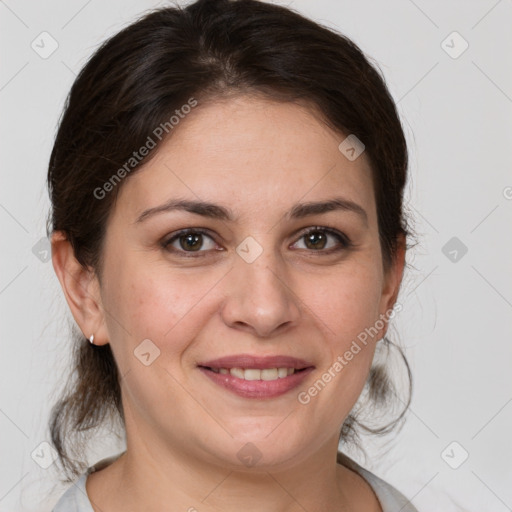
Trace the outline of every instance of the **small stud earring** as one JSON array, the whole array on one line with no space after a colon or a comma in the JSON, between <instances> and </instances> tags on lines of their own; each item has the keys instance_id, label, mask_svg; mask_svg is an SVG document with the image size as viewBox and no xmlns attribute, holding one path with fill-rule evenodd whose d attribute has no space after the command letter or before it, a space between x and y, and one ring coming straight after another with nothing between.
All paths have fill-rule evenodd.
<instances>
[{"instance_id":1,"label":"small stud earring","mask_svg":"<svg viewBox=\"0 0 512 512\"><path fill-rule=\"evenodd\" d=\"M89 338L90 343L94 345L94 334L92 334Z\"/></svg>"}]
</instances>

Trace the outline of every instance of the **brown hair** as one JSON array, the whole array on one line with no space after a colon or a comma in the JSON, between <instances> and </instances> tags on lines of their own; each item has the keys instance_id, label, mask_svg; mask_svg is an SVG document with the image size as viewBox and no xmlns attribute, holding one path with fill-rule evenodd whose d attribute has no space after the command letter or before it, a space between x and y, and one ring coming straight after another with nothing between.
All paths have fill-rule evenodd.
<instances>
[{"instance_id":1,"label":"brown hair","mask_svg":"<svg viewBox=\"0 0 512 512\"><path fill-rule=\"evenodd\" d=\"M173 113L192 98L196 98L200 105L233 94L256 94L279 101L307 102L317 108L326 123L337 132L356 135L365 145L365 153L371 164L384 268L388 268L395 256L400 235L411 236L403 211L403 193L407 175L408 157L404 133L392 98L381 75L351 40L302 16L288 8L253 0L199 0L185 7L169 7L149 13L108 40L96 51L78 75L68 96L49 162L47 181L52 208L47 224L47 236L58 229L64 232L79 263L94 270L101 282L103 244L107 219L114 206L122 181L100 200L94 194L144 145L157 126L165 125ZM51 438L69 483L85 469L84 450L95 429L116 418L124 425L118 370L110 346L91 346L79 330L72 327L74 367L61 398L53 407L49 425ZM343 424L340 439L358 446L358 430L379 434L387 433L398 424L410 404L412 387L410 370L402 350L385 337L379 345L398 349L407 370L408 394L403 411L391 422L376 429L362 423L354 409ZM389 407L395 400L395 390L383 362L372 367L365 387L370 403ZM158 149L158 144L138 164L146 163Z\"/></svg>"}]
</instances>

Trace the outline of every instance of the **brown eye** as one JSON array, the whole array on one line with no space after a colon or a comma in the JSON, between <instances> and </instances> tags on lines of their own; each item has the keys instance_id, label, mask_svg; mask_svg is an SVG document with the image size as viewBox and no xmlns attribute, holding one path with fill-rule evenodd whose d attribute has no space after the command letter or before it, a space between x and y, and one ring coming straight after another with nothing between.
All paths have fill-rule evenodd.
<instances>
[{"instance_id":1,"label":"brown eye","mask_svg":"<svg viewBox=\"0 0 512 512\"><path fill-rule=\"evenodd\" d=\"M179 253L203 253L215 248L216 245L212 237L202 230L196 229L186 229L188 230L183 230L177 233L161 245L170 252ZM210 240L211 246L205 250L201 250L205 244L205 237Z\"/></svg>"},{"instance_id":2,"label":"brown eye","mask_svg":"<svg viewBox=\"0 0 512 512\"><path fill-rule=\"evenodd\" d=\"M202 234L187 234L185 235L181 235L178 239L180 243L181 248L185 250L189 249L193 251L199 250L202 245Z\"/></svg>"},{"instance_id":3,"label":"brown eye","mask_svg":"<svg viewBox=\"0 0 512 512\"><path fill-rule=\"evenodd\" d=\"M349 248L351 243L347 236L334 230L318 227L314 227L302 234L299 240L304 240L306 249L309 249L314 252L328 253ZM329 239L333 239L338 242L333 244Z\"/></svg>"},{"instance_id":4,"label":"brown eye","mask_svg":"<svg viewBox=\"0 0 512 512\"><path fill-rule=\"evenodd\" d=\"M162 243L162 247L169 252L186 257L196 257L205 256L209 251L218 249L211 235L201 229L193 229L189 228L180 231L176 233L170 238ZM328 254L350 248L352 244L349 238L342 233L335 230L319 227L313 227L303 233L295 245L304 240L305 247L297 247L321 254ZM204 247L208 240L211 247Z\"/></svg>"},{"instance_id":5,"label":"brown eye","mask_svg":"<svg viewBox=\"0 0 512 512\"><path fill-rule=\"evenodd\" d=\"M325 233L319 231L315 231L304 235L305 243L308 248L317 249L324 249L327 242L327 237Z\"/></svg>"}]
</instances>

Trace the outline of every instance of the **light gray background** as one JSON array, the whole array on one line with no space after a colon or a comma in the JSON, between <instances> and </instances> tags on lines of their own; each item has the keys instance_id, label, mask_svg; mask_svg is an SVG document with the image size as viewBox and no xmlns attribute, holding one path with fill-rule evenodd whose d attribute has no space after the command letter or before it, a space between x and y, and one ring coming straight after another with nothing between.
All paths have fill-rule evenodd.
<instances>
[{"instance_id":1,"label":"light gray background","mask_svg":"<svg viewBox=\"0 0 512 512\"><path fill-rule=\"evenodd\" d=\"M348 35L380 65L398 106L408 137L411 161L407 201L420 242L408 259L414 266L407 271L399 300L404 308L394 321L414 372L415 391L407 424L397 437L368 443L368 467L407 494L420 511L489 510L496 512L512 510L512 428L512 268L512 0L435 1L417 0L360 1L294 0L288 4L305 14ZM49 510L64 489L55 485L55 473L41 468L30 456L47 438L46 425L50 406L65 375L69 354L66 305L51 263L37 244L44 236L48 199L44 181L56 126L67 93L77 73L98 44L156 4L148 0L83 0L0 1L1 68L0 72L1 154L0 220L2 235L0 278L1 335L0 460L0 511ZM455 30L470 44L465 52L453 59L441 44ZM33 41L42 46L40 34L45 30L59 43L56 51L45 60L30 47ZM441 250L455 236L469 249L452 262ZM119 450L109 442L91 455L91 463ZM446 42L456 54L463 48L463 42L452 36ZM465 449L470 457L457 469L450 468L460 461Z\"/></svg>"}]
</instances>

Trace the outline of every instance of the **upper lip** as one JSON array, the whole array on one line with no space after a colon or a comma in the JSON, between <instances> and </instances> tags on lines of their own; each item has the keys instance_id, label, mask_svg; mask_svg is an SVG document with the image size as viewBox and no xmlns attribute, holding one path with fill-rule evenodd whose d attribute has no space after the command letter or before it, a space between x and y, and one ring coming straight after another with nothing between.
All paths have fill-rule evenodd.
<instances>
[{"instance_id":1,"label":"upper lip","mask_svg":"<svg viewBox=\"0 0 512 512\"><path fill-rule=\"evenodd\" d=\"M282 355L266 356L265 357L246 354L235 355L227 356L216 359L198 363L198 366L208 367L216 369L225 368L259 369L280 368L289 368L302 369L314 366L310 362L294 357Z\"/></svg>"}]
</instances>

